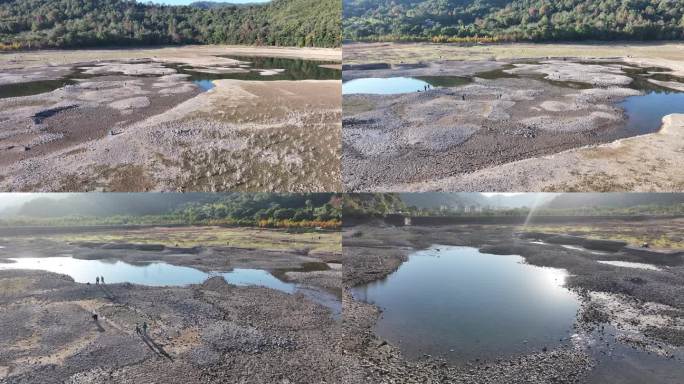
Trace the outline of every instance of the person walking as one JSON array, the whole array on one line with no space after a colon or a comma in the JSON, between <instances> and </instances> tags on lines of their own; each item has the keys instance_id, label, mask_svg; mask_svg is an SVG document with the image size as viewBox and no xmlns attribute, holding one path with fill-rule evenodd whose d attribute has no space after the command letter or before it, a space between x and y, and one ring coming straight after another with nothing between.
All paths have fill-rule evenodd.
<instances>
[{"instance_id":1,"label":"person walking","mask_svg":"<svg viewBox=\"0 0 684 384\"><path fill-rule=\"evenodd\" d=\"M140 327L138 323L136 323L135 328L135 330L136 334L140 335L141 332Z\"/></svg>"},{"instance_id":2,"label":"person walking","mask_svg":"<svg viewBox=\"0 0 684 384\"><path fill-rule=\"evenodd\" d=\"M100 279L99 277L96 277L96 285L99 285Z\"/></svg>"},{"instance_id":3,"label":"person walking","mask_svg":"<svg viewBox=\"0 0 684 384\"><path fill-rule=\"evenodd\" d=\"M104 284L104 278L102 275L100 278L101 283Z\"/></svg>"},{"instance_id":4,"label":"person walking","mask_svg":"<svg viewBox=\"0 0 684 384\"><path fill-rule=\"evenodd\" d=\"M142 331L144 335L147 335L147 329L148 327L146 322L144 322L142 327Z\"/></svg>"}]
</instances>

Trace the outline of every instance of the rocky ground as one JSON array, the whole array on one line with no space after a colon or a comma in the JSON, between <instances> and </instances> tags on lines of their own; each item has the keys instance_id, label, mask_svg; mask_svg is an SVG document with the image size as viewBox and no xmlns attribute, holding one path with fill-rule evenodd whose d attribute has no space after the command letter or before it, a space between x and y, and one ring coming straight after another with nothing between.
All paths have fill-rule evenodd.
<instances>
[{"instance_id":1,"label":"rocky ground","mask_svg":"<svg viewBox=\"0 0 684 384\"><path fill-rule=\"evenodd\" d=\"M602 56L590 49L585 52L591 56L537 58L531 48L528 56L511 57L500 53L496 59L484 56L476 47L452 52L449 47L429 46L440 56L431 55L421 45L374 47L389 50L387 60L373 64L373 55L356 64L367 47L352 45L343 76L345 82L362 77L426 77L455 76L465 79L466 85L437 87L425 92L391 95L351 94L343 95L343 184L346 191L434 191L620 191L625 190L676 191L681 189L682 182L671 165L681 158L682 142L679 138L677 115L668 116L670 128L653 127L656 133L618 142L637 133L624 131L625 112L616 104L630 96L643 94L643 90L634 85L634 71L667 71L678 77L682 69L674 60ZM681 86L680 82L649 79L648 83L676 91ZM669 142L662 154L648 150L663 141Z\"/></svg>"},{"instance_id":2,"label":"rocky ground","mask_svg":"<svg viewBox=\"0 0 684 384\"><path fill-rule=\"evenodd\" d=\"M215 75L250 72L249 65L222 55L272 56L321 60L339 60L340 50L310 49L270 49L227 47L187 47L183 48L122 51L55 51L2 55L3 72L0 76L0 88L14 96L0 99L0 163L0 188L7 191L187 191L251 190L256 191L331 191L340 189L340 97L339 80L272 81L265 85L258 81L214 80L212 89L205 92L187 74L179 73L179 64L186 70ZM264 78L277 72L260 71ZM30 95L21 94L26 90L38 89Z\"/></svg>"},{"instance_id":3,"label":"rocky ground","mask_svg":"<svg viewBox=\"0 0 684 384\"><path fill-rule=\"evenodd\" d=\"M344 352L353 363L346 373L348 382L467 383L577 383L638 382L677 383L684 371L681 337L684 326L684 303L681 299L684 288L683 272L684 258L681 250L674 253L663 253L656 249L646 252L630 247L627 241L588 241L583 238L527 231L516 226L472 225L429 227L393 227L377 222L346 228L343 239L344 267ZM456 367L435 356L413 361L403 358L400 349L376 337L373 330L376 319L381 315L378 307L353 299L349 288L383 278L398 268L414 250L425 248L433 244L471 246L488 253L522 255L529 264L566 269L571 275L565 284L581 296L582 306L577 316L572 344L513 358L503 356L495 361L472 361ZM666 222L655 220L637 225L615 221L602 223L601 228L622 233L621 228L626 225L646 236L660 236L674 226L683 226L682 219ZM655 264L660 267L659 271L617 267L596 262L599 257ZM570 249L563 247L563 243L578 244L595 249L616 250L608 255L597 255L583 249ZM529 241L544 239L547 244L534 244ZM668 227L666 231L650 230Z\"/></svg>"},{"instance_id":4,"label":"rocky ground","mask_svg":"<svg viewBox=\"0 0 684 384\"><path fill-rule=\"evenodd\" d=\"M663 118L663 126L658 132L614 141L610 143L573 149L550 155L517 161L499 166L476 171L466 175L454 176L428 182L400 184L386 187L386 189L408 191L434 190L485 191L502 191L513 190L510 186L515 186L516 190L559 192L572 192L595 191L603 192L620 191L629 192L680 191L684 189L684 174L675 170L674 166L682 161L684 152L684 114L672 114ZM501 184L504 179L511 185Z\"/></svg>"},{"instance_id":5,"label":"rocky ground","mask_svg":"<svg viewBox=\"0 0 684 384\"><path fill-rule=\"evenodd\" d=\"M126 283L101 285L76 283L68 276L41 271L3 270L0 274L0 323L3 331L0 337L0 381L7 383L92 383L98 382L211 383L235 382L246 383L283 383L342 382L341 327L338 317L326 306L312 300L310 292L285 293L263 287L230 285L221 277L214 277L201 284L183 287L150 287ZM336 295L339 301L341 278L340 255L333 252L310 253L300 249L271 251L214 246L200 247L168 246L163 244L67 242L41 236L42 240L24 235L2 238L1 262L8 262L7 258L71 255L76 258L123 260L132 264L159 261L211 271L239 268L263 268L284 279ZM136 334L135 324L149 323L148 336ZM309 271L311 263L331 265L327 270ZM93 313L99 314L96 322L92 317Z\"/></svg>"}]
</instances>

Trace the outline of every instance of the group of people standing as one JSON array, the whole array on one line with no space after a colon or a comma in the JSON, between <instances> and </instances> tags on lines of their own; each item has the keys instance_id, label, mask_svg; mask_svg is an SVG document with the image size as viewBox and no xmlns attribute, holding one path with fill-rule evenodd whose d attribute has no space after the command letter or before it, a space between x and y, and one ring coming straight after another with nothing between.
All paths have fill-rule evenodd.
<instances>
[{"instance_id":1,"label":"group of people standing","mask_svg":"<svg viewBox=\"0 0 684 384\"><path fill-rule=\"evenodd\" d=\"M140 323L136 323L135 327L135 331L137 335L146 336L147 334L148 326L147 322L143 322L141 327ZM104 276L96 276L96 285L104 284L105 282ZM97 313L93 313L92 316L93 320L97 322L99 317Z\"/></svg>"}]
</instances>

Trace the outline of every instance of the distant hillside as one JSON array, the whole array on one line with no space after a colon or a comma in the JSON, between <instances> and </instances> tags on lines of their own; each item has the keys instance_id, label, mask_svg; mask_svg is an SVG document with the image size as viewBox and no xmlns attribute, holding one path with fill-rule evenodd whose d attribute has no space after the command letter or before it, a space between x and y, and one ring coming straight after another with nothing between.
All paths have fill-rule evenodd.
<instances>
[{"instance_id":1,"label":"distant hillside","mask_svg":"<svg viewBox=\"0 0 684 384\"><path fill-rule=\"evenodd\" d=\"M380 217L390 213L405 210L406 206L399 194L393 193L356 193L352 194L343 194L342 209L343 217L348 217L352 218L361 217Z\"/></svg>"},{"instance_id":2,"label":"distant hillside","mask_svg":"<svg viewBox=\"0 0 684 384\"><path fill-rule=\"evenodd\" d=\"M684 204L684 194L679 193L567 193L559 195L544 205L544 208L560 209L599 208L627 208L639 206L666 206L680 204Z\"/></svg>"},{"instance_id":3,"label":"distant hillside","mask_svg":"<svg viewBox=\"0 0 684 384\"><path fill-rule=\"evenodd\" d=\"M684 39L684 0L564 0L560 1L538 0L343 0L344 16L344 38L354 40L419 40L441 42L484 41L516 41L527 40L538 41L561 40L607 40L626 39L633 40Z\"/></svg>"},{"instance_id":4,"label":"distant hillside","mask_svg":"<svg viewBox=\"0 0 684 384\"><path fill-rule=\"evenodd\" d=\"M52 197L41 194L34 199L15 207L8 208L0 213L0 226L35 226L46 225L57 226L118 225L143 224L153 225L174 224L264 226L266 227L337 228L341 219L341 202L338 196L328 193L290 194L250 193L77 193L62 197Z\"/></svg>"},{"instance_id":5,"label":"distant hillside","mask_svg":"<svg viewBox=\"0 0 684 384\"><path fill-rule=\"evenodd\" d=\"M437 210L443 207L453 210L462 209L469 206L509 209L538 206L553 198L554 194L536 194L532 193L512 195L497 195L489 197L479 193L454 193L427 192L423 193L368 193L344 194L343 211L344 216L354 217L383 216L389 213L395 213L401 211L409 211L415 208L419 210Z\"/></svg>"},{"instance_id":6,"label":"distant hillside","mask_svg":"<svg viewBox=\"0 0 684 384\"><path fill-rule=\"evenodd\" d=\"M278 46L335 47L340 45L341 35L341 6L338 0L274 0L268 3L247 5L229 5L217 7L169 6L125 0L0 0L0 49L52 48L186 44L241 44Z\"/></svg>"},{"instance_id":7,"label":"distant hillside","mask_svg":"<svg viewBox=\"0 0 684 384\"><path fill-rule=\"evenodd\" d=\"M99 216L128 215L137 216L163 214L176 210L189 203L204 203L219 200L222 196L218 194L213 195L194 193L170 193L162 195L145 193L84 193L80 194L73 194L64 198L41 197L24 203L19 207L12 210L12 215L19 216L42 218L72 216Z\"/></svg>"}]
</instances>

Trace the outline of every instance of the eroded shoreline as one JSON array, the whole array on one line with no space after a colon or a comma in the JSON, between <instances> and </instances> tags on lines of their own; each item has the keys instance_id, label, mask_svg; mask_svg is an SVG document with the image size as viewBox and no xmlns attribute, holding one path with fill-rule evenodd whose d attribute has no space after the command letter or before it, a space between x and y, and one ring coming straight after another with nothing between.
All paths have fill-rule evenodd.
<instances>
[{"instance_id":1,"label":"eroded shoreline","mask_svg":"<svg viewBox=\"0 0 684 384\"><path fill-rule=\"evenodd\" d=\"M649 353L659 354L661 358L646 364L664 363L671 371L682 358L681 343L677 341L683 324L681 313L682 303L677 297L683 286L678 274L682 267L682 253L675 257L675 266L669 265L667 273L615 267L608 269L599 265L592 254L558 245L541 246L515 235L520 227L484 225L445 226L437 227L389 227L377 224L348 227L344 234L345 273L344 277L345 347L350 355L359 358L357 368L362 371L350 382L360 382L363 375L379 381L405 377L407 382L441 381L464 383L505 382L559 383L582 383L605 382L605 372L636 369L627 362L623 366L605 357L604 352L623 353L622 344L637 348L644 356ZM423 249L433 244L477 247L483 252L522 255L528 264L567 269L571 275L567 282L569 288L582 296L582 308L578 314L575 329L577 337L569 348L563 346L512 358L502 357L493 361L476 361L457 367L448 364L437 355L410 362L403 358L399 349L376 337L372 329L380 313L378 307L355 300L348 288L381 279L396 270L414 249ZM667 375L652 377L637 368L633 376L667 384ZM600 339L611 344L605 352L590 348L591 340ZM611 256L617 259L638 260L634 256L618 252ZM619 221L607 225L620 226ZM664 338L651 336L667 334Z\"/></svg>"}]
</instances>

